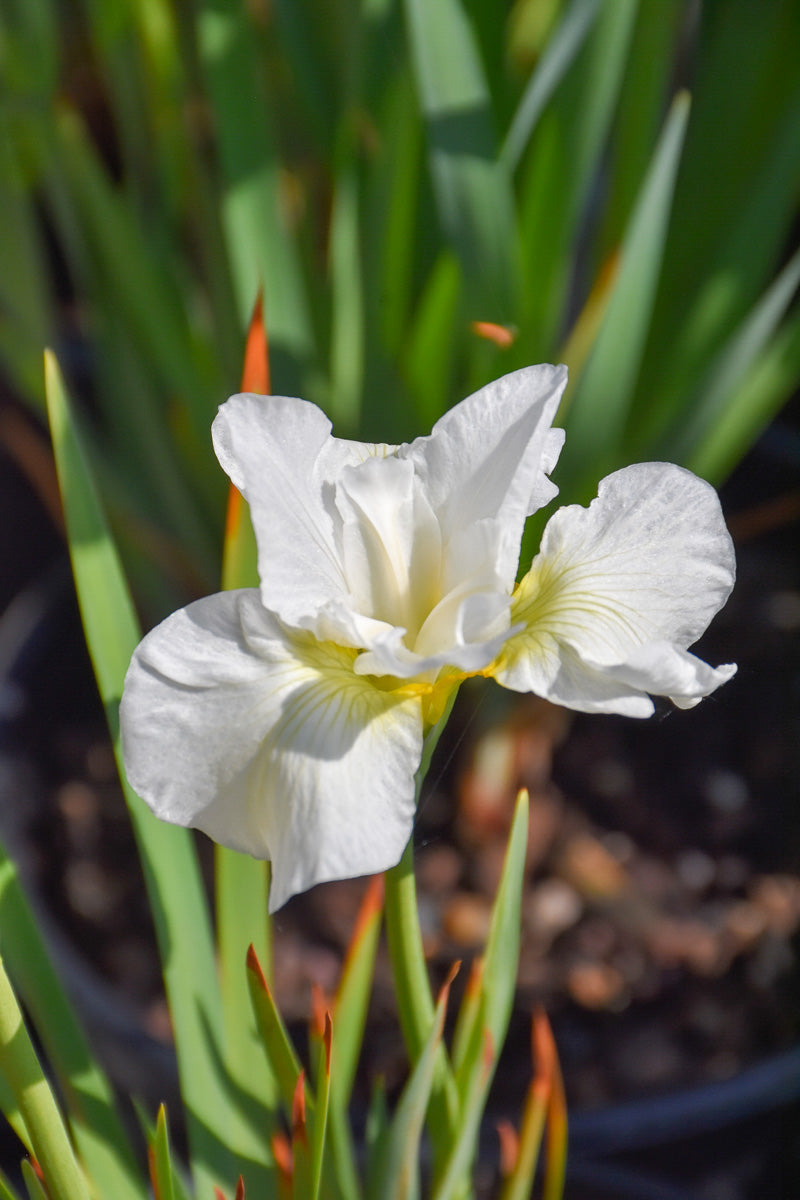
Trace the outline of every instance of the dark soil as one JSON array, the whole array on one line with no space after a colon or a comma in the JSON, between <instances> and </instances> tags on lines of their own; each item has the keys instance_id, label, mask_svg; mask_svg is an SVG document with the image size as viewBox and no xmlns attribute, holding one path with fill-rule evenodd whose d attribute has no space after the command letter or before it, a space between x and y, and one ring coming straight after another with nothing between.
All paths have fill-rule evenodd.
<instances>
[{"instance_id":1,"label":"dark soil","mask_svg":"<svg viewBox=\"0 0 800 1200\"><path fill-rule=\"evenodd\" d=\"M741 1120L735 1087L718 1095L736 1121L733 1132L693 1138L691 1108L684 1127L661 1139L667 1146L610 1157L605 1151L624 1146L631 1110L621 1111L623 1138L593 1145L581 1113L726 1081L798 1044L800 891L800 559L797 546L798 496L793 426L775 428L736 474L724 494L741 572L734 596L697 650L710 662L739 661L738 677L692 712L677 712L665 705L651 721L577 716L491 686L464 689L431 773L417 828L420 904L433 975L440 980L454 957L468 962L484 943L516 790L529 787L531 816L518 995L510 1035L492 1097L492 1117L517 1120L530 1075L530 1014L543 1003L554 1026L575 1129L576 1158L571 1198L692 1196L699 1200L790 1200L800 1194L798 1107ZM142 881L63 566L41 567L53 557L54 538L34 496L28 498L9 461L0 473L21 518L43 549L37 564L26 540L24 577L1 582L7 604L15 586L29 585L0 622L0 655L6 678L0 695L3 832L59 931L123 1001L148 1040L167 1045L169 1030ZM332 990L364 884L353 880L316 889L288 904L276 920L277 999L289 1021L308 1018L311 983ZM368 1068L399 1084L405 1061L393 1014L390 972L382 956L376 978ZM496 1166L497 1145L490 1126L485 1139L487 1189ZM133 1088L123 1056L109 1065L125 1089Z\"/></svg>"}]
</instances>

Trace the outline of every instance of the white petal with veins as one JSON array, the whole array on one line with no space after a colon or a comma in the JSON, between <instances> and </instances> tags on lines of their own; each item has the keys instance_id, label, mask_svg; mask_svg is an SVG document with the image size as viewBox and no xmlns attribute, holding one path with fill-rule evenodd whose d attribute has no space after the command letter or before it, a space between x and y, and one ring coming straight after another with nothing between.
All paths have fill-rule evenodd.
<instances>
[{"instance_id":1,"label":"white petal with veins","mask_svg":"<svg viewBox=\"0 0 800 1200\"><path fill-rule=\"evenodd\" d=\"M646 717L654 710L650 694L667 695L680 707L690 707L732 676L734 666L710 667L687 650L725 601L735 578L733 552L714 490L690 473L663 463L629 467L606 478L590 508L565 507L551 519L528 575L514 588L524 521L557 493L548 476L559 456L564 434L550 427L566 381L565 367L540 366L517 371L475 393L438 420L430 435L400 447L335 439L328 418L312 404L280 397L237 395L221 407L212 431L219 461L249 502L258 548L259 588L209 597L174 614L144 638L129 667L121 709L123 751L131 784L159 817L203 830L221 843L273 861L272 908L317 882L386 869L398 861L412 828L415 780L425 731L439 718L463 677L484 672L514 690L531 691L573 708Z\"/></svg>"},{"instance_id":2,"label":"white petal with veins","mask_svg":"<svg viewBox=\"0 0 800 1200\"><path fill-rule=\"evenodd\" d=\"M126 768L131 784L158 816L177 824L199 828L220 843L272 861L271 910L281 906L291 895L324 881L385 870L398 860L411 832L414 808L414 777L423 747L420 698L381 690L352 673L353 652L303 635L290 635L264 610L254 589L208 596L171 616L147 636L135 652L126 680L121 715Z\"/></svg>"},{"instance_id":3,"label":"white petal with veins","mask_svg":"<svg viewBox=\"0 0 800 1200\"><path fill-rule=\"evenodd\" d=\"M601 482L597 499L586 509L574 505L558 510L546 527L540 551L512 600L512 622L526 626L504 647L496 674L499 682L518 691L531 691L575 709L647 715L653 710L646 693L674 696L677 704L695 702L732 676L733 670L726 666L715 672L690 655L683 655L727 599L736 576L733 549L714 489L689 472L670 464L652 463L623 468Z\"/></svg>"},{"instance_id":4,"label":"white petal with veins","mask_svg":"<svg viewBox=\"0 0 800 1200\"><path fill-rule=\"evenodd\" d=\"M566 367L545 365L520 369L480 389L438 420L429 437L420 438L400 451L414 462L440 523L445 551L461 531L488 517L496 521L495 567L511 585L516 572L524 520L557 495L557 489L548 478L558 459L564 437L563 431L550 428L567 380Z\"/></svg>"}]
</instances>

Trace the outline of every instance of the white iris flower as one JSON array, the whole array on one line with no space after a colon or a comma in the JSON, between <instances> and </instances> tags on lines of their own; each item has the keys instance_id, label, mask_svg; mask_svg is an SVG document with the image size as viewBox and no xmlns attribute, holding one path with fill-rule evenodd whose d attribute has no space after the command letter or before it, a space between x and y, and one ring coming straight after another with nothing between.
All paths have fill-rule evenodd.
<instances>
[{"instance_id":1,"label":"white iris flower","mask_svg":"<svg viewBox=\"0 0 800 1200\"><path fill-rule=\"evenodd\" d=\"M564 438L550 426L566 381L566 368L546 365L517 371L478 391L440 419L429 436L398 447L335 439L323 411L300 400L239 394L222 406L212 428L215 450L224 469L249 502L257 542L260 588L226 592L200 600L166 619L139 645L127 674L121 713L124 757L131 784L160 818L200 829L221 843L273 861L271 908L321 881L381 871L397 863L413 828L415 782L425 732L437 721L461 680L476 673L575 709L647 716L654 710L648 693L669 696L679 707L690 707L735 674L733 664L713 669L687 651L731 593L736 565L715 490L678 466L653 462L626 468L606 477L590 507L568 506L554 513L528 574L514 587L524 520L558 492L549 479Z\"/></svg>"}]
</instances>

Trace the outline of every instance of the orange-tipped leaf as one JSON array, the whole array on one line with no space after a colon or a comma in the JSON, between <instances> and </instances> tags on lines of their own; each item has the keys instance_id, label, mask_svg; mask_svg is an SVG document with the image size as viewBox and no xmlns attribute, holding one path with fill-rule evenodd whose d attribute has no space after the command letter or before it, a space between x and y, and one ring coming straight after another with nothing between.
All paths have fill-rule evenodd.
<instances>
[{"instance_id":1,"label":"orange-tipped leaf","mask_svg":"<svg viewBox=\"0 0 800 1200\"><path fill-rule=\"evenodd\" d=\"M297 1080L301 1070L298 1058L276 1005L270 988L252 944L247 952L247 980L257 1028L266 1054L277 1079L282 1101L287 1115L292 1113Z\"/></svg>"},{"instance_id":2,"label":"orange-tipped leaf","mask_svg":"<svg viewBox=\"0 0 800 1200\"><path fill-rule=\"evenodd\" d=\"M556 1065L555 1049L547 1018L543 1010L539 1007L534 1014L532 1021L532 1047L534 1066L534 1075L528 1090L521 1123L516 1160L511 1171L507 1175L500 1200L527 1200L531 1193L553 1090Z\"/></svg>"},{"instance_id":3,"label":"orange-tipped leaf","mask_svg":"<svg viewBox=\"0 0 800 1200\"><path fill-rule=\"evenodd\" d=\"M293 1163L291 1146L288 1138L284 1132L276 1131L271 1140L272 1151L277 1173L277 1184L278 1200L292 1200L293 1192Z\"/></svg>"},{"instance_id":4,"label":"orange-tipped leaf","mask_svg":"<svg viewBox=\"0 0 800 1200\"><path fill-rule=\"evenodd\" d=\"M222 585L224 589L255 586L258 582L256 545L248 508L239 491L231 483L229 491L223 553ZM263 316L262 295L259 291L253 310L247 334L241 383L241 391L267 395L270 390L270 379L268 341Z\"/></svg>"},{"instance_id":5,"label":"orange-tipped leaf","mask_svg":"<svg viewBox=\"0 0 800 1200\"><path fill-rule=\"evenodd\" d=\"M555 1043L549 1022L542 1011L541 1017L540 1046L546 1050L552 1073L552 1082L547 1111L546 1153L547 1157L543 1194L543 1200L561 1200L564 1193L568 1143L568 1122L565 1091Z\"/></svg>"}]
</instances>

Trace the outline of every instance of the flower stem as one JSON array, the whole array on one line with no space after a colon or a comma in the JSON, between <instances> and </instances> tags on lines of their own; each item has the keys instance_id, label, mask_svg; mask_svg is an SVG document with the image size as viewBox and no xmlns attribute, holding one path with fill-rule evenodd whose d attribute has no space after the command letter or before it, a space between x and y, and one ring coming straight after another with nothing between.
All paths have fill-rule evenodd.
<instances>
[{"instance_id":1,"label":"flower stem","mask_svg":"<svg viewBox=\"0 0 800 1200\"><path fill-rule=\"evenodd\" d=\"M395 979L395 988L404 1037L412 1060L416 1060L427 1038L434 1019L435 1008L428 975L418 914L413 863L413 842L409 841L399 863L386 873L385 909L387 934Z\"/></svg>"},{"instance_id":2,"label":"flower stem","mask_svg":"<svg viewBox=\"0 0 800 1200\"><path fill-rule=\"evenodd\" d=\"M401 1028L411 1061L415 1063L429 1035L434 1020L435 1008L427 967L419 919L413 863L413 837L407 845L398 864L385 873L385 922ZM429 1110L429 1130L433 1147L435 1167L445 1161L458 1129L459 1107L457 1090L450 1062L442 1045L438 1053ZM455 691L442 717L427 734L416 784L417 802L436 745L450 713L455 696Z\"/></svg>"}]
</instances>

